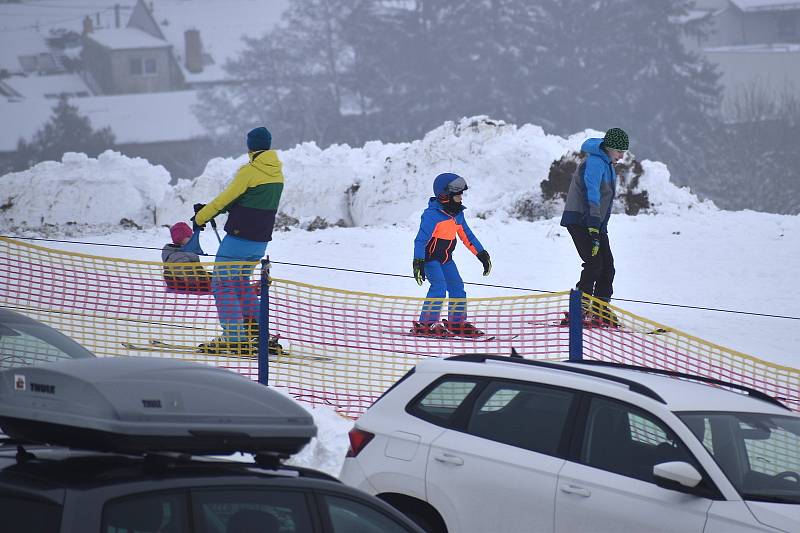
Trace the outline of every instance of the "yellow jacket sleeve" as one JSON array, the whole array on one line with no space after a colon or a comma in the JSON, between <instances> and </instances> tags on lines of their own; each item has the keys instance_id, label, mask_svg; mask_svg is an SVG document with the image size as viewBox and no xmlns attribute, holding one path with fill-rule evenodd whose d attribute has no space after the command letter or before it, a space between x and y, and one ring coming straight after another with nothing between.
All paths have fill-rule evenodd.
<instances>
[{"instance_id":1,"label":"yellow jacket sleeve","mask_svg":"<svg viewBox=\"0 0 800 533\"><path fill-rule=\"evenodd\" d=\"M239 171L225 190L224 190L195 215L195 222L200 225L205 224L238 198L248 189L249 184L249 180L246 173Z\"/></svg>"}]
</instances>

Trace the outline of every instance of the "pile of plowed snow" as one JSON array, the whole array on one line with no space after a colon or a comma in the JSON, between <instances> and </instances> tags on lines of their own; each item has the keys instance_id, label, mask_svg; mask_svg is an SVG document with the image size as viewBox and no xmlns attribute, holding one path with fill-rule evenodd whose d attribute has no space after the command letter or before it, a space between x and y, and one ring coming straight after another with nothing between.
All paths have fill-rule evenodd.
<instances>
[{"instance_id":1,"label":"pile of plowed snow","mask_svg":"<svg viewBox=\"0 0 800 533\"><path fill-rule=\"evenodd\" d=\"M386 144L375 140L357 148L337 144L324 150L309 142L279 153L286 180L280 210L302 227L310 223L351 226L415 224L431 192L432 179L441 172L453 172L463 175L470 185L464 201L473 217L511 218L515 203L524 195L539 196L541 182L547 178L551 163L570 151L576 151L587 137L603 135L591 129L565 138L545 134L539 126L526 125L519 127L479 116L446 123L420 139L409 143ZM247 162L247 157L210 159L202 176L170 186L170 176L163 167L109 150L96 158L67 152L60 162L42 162L28 170L0 177L3 185L0 195L0 229L5 233L79 234L124 225L145 228L190 218L194 202L207 202L223 190L238 168ZM687 190L671 185L665 164L644 160L640 188L648 191L652 207L648 213L672 213L695 207L715 209L709 202L701 202Z\"/></svg>"}]
</instances>

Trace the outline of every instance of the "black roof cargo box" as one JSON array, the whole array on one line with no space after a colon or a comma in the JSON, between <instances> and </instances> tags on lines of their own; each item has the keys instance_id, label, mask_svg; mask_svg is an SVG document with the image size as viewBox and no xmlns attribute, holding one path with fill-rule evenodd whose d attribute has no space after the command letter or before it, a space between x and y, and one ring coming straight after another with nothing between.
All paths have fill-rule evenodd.
<instances>
[{"instance_id":1,"label":"black roof cargo box","mask_svg":"<svg viewBox=\"0 0 800 533\"><path fill-rule=\"evenodd\" d=\"M93 450L138 453L162 451L196 454L225 454L237 452L292 454L297 452L315 436L317 429L310 414L290 398L238 374L209 366L170 359L117 357L63 361L36 367L13 368L0 372L0 426L7 435L20 440Z\"/></svg>"}]
</instances>

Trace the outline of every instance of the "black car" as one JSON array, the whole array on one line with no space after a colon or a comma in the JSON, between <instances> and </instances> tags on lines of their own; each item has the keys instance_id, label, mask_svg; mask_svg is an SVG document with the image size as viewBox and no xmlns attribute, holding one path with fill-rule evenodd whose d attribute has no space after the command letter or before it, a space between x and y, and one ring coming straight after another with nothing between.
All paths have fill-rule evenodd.
<instances>
[{"instance_id":1,"label":"black car","mask_svg":"<svg viewBox=\"0 0 800 533\"><path fill-rule=\"evenodd\" d=\"M0 532L5 533L346 533L420 533L420 529L387 504L316 470L283 465L282 461L301 449L317 433L312 417L293 400L237 374L212 367L173 360L142 358L100 358L10 369L0 372L0 425L7 435L0 447ZM241 462L213 455L242 452Z\"/></svg>"},{"instance_id":2,"label":"black car","mask_svg":"<svg viewBox=\"0 0 800 533\"><path fill-rule=\"evenodd\" d=\"M40 364L65 359L73 359L94 358L94 354L73 340L51 327L15 311L0 307L0 369L14 367Z\"/></svg>"}]
</instances>

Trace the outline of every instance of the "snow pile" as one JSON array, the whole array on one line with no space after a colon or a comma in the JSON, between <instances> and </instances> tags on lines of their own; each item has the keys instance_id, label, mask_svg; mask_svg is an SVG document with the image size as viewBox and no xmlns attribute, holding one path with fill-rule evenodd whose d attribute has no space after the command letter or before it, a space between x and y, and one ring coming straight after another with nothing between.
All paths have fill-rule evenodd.
<instances>
[{"instance_id":1,"label":"snow pile","mask_svg":"<svg viewBox=\"0 0 800 533\"><path fill-rule=\"evenodd\" d=\"M312 406L301 401L300 403L313 417L318 430L317 436L300 452L289 459L287 463L294 465L318 469L338 478L349 444L348 432L353 426L353 421L344 418L335 412L332 408L326 407Z\"/></svg>"},{"instance_id":2,"label":"snow pile","mask_svg":"<svg viewBox=\"0 0 800 533\"><path fill-rule=\"evenodd\" d=\"M670 175L668 169L663 163L646 160L642 162L644 172L640 180L639 189L648 191L649 198L651 206L650 213L669 214L679 214L688 210L718 211L713 202L709 200L701 201L686 187L678 187L669 181Z\"/></svg>"},{"instance_id":3,"label":"snow pile","mask_svg":"<svg viewBox=\"0 0 800 533\"><path fill-rule=\"evenodd\" d=\"M577 151L586 138L603 134L591 129L565 138L546 134L539 126L527 125L520 127L484 117L474 117L446 123L418 140L408 143L386 144L375 140L357 148L337 144L324 150L309 142L279 153L287 180L280 210L302 227L347 226L414 225L431 194L432 179L441 172L457 172L465 177L470 187L464 198L472 216L505 220L514 216L515 206L521 197L541 198L540 183L547 178L551 163L571 151ZM81 223L98 226L118 225L123 218L140 227L167 225L191 217L193 203L208 202L224 189L238 168L247 162L247 156L211 159L200 177L169 187L169 174L160 166L150 166L145 160L126 157L115 152L106 152L94 160L81 154L65 154L61 163L45 162L26 171L0 177L4 185L0 194L0 231L31 230L46 224ZM653 213L679 212L700 205L715 209L711 203L701 204L693 194L670 183L666 165L644 160L641 187L648 191ZM224 225L224 214L217 220Z\"/></svg>"},{"instance_id":4,"label":"snow pile","mask_svg":"<svg viewBox=\"0 0 800 533\"><path fill-rule=\"evenodd\" d=\"M4 231L20 231L57 225L81 224L90 226L125 225L151 226L156 223L156 205L162 202L169 188L170 174L161 166L154 166L142 158L131 158L110 150L101 154L95 159L80 153L64 153L61 162L42 162L25 171L8 174L0 178L2 185L0 196L0 228Z\"/></svg>"},{"instance_id":5,"label":"snow pile","mask_svg":"<svg viewBox=\"0 0 800 533\"><path fill-rule=\"evenodd\" d=\"M602 136L602 132L587 130L565 138L546 134L539 126L527 125L520 127L484 117L473 117L445 124L428 133L423 139L408 143L386 144L375 141L358 148L338 144L322 150L313 143L305 143L280 153L287 184L281 202L281 211L306 225L318 216L331 225L361 226L395 224L414 225L431 192L433 177L442 172L453 172L463 175L470 186L464 200L472 214L480 217L497 216L507 218L513 213L516 202L525 194L540 197L540 183L547 178L551 163L570 151L577 151L587 137ZM228 183L238 167L247 162L245 155L235 159L218 158L210 161L204 173L197 179L177 184L175 198L184 203L164 204L159 211L159 219L166 220L185 218L193 203L209 200ZM699 205L699 200L687 189L679 188L669 182L669 172L663 163L643 161L645 172L639 185L648 191L653 208L649 212L676 212ZM713 204L703 203L709 209Z\"/></svg>"}]
</instances>

